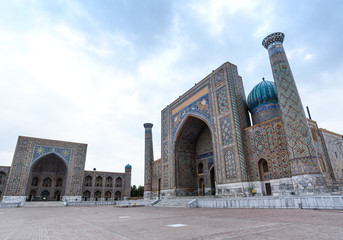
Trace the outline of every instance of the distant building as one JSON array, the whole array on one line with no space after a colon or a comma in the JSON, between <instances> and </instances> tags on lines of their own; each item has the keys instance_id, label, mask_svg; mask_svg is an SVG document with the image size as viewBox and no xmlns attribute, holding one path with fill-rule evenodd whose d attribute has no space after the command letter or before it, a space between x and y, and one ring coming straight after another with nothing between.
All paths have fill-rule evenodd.
<instances>
[{"instance_id":1,"label":"distant building","mask_svg":"<svg viewBox=\"0 0 343 240\"><path fill-rule=\"evenodd\" d=\"M218 68L165 108L161 114L161 148L162 158L154 162L152 144L152 123L145 123L145 198L205 195L212 195L236 197L256 195L288 195L319 194L343 190L343 136L318 127L315 121L307 119L301 102L283 46L284 33L275 33L266 37L262 44L268 51L274 78L274 82L264 80L255 86L246 99L242 80L235 65L228 62ZM249 112L252 120L251 124Z\"/></svg>"},{"instance_id":2,"label":"distant building","mask_svg":"<svg viewBox=\"0 0 343 240\"><path fill-rule=\"evenodd\" d=\"M117 200L130 196L131 178L131 165L126 165L123 173L110 172L88 171L84 170L86 158L87 145L85 144L43 139L26 137L19 136L11 167L0 167L0 198L4 202L46 201L104 201Z\"/></svg>"}]
</instances>

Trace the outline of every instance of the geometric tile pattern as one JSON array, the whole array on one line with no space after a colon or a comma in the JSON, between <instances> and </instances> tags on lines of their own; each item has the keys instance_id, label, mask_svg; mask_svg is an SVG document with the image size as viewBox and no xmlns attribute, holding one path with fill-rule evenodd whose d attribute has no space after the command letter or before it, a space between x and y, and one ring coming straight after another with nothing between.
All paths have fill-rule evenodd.
<instances>
[{"instance_id":1,"label":"geometric tile pattern","mask_svg":"<svg viewBox=\"0 0 343 240\"><path fill-rule=\"evenodd\" d=\"M274 179L278 178L279 174L279 163L278 159L277 154L273 153L275 154L271 154L270 157L271 167L272 171L272 175Z\"/></svg>"},{"instance_id":2,"label":"geometric tile pattern","mask_svg":"<svg viewBox=\"0 0 343 240\"><path fill-rule=\"evenodd\" d=\"M236 178L236 167L234 153L229 148L225 153L224 155L226 171L226 178Z\"/></svg>"},{"instance_id":3,"label":"geometric tile pattern","mask_svg":"<svg viewBox=\"0 0 343 240\"><path fill-rule=\"evenodd\" d=\"M285 130L285 134L286 136L290 162L292 162L292 174L294 175L314 173L320 173L320 170L316 160L316 153L312 141L306 118L292 74L288 61L281 42L272 46L268 49L275 83L277 90L279 103Z\"/></svg>"},{"instance_id":4,"label":"geometric tile pattern","mask_svg":"<svg viewBox=\"0 0 343 240\"><path fill-rule=\"evenodd\" d=\"M276 136L277 140L278 148L281 149L286 147L284 136L284 134L283 129L281 124L277 124L275 127Z\"/></svg>"},{"instance_id":5,"label":"geometric tile pattern","mask_svg":"<svg viewBox=\"0 0 343 240\"><path fill-rule=\"evenodd\" d=\"M167 140L168 136L168 129L169 131L168 125L168 121L163 121L163 140Z\"/></svg>"},{"instance_id":6,"label":"geometric tile pattern","mask_svg":"<svg viewBox=\"0 0 343 240\"><path fill-rule=\"evenodd\" d=\"M164 161L163 159L164 163L168 162L168 142L165 142L163 146L163 147Z\"/></svg>"},{"instance_id":7,"label":"geometric tile pattern","mask_svg":"<svg viewBox=\"0 0 343 240\"><path fill-rule=\"evenodd\" d=\"M211 116L209 100L209 94L207 93L196 100L192 103L185 107L181 110L176 113L172 116L172 133L173 139L175 139L175 135L179 127L184 119L188 114L189 113L199 116L203 118L207 121L207 123L211 125Z\"/></svg>"},{"instance_id":8,"label":"geometric tile pattern","mask_svg":"<svg viewBox=\"0 0 343 240\"><path fill-rule=\"evenodd\" d=\"M228 111L228 105L227 94L226 87L224 86L217 90L217 91L218 111L220 115Z\"/></svg>"},{"instance_id":9,"label":"geometric tile pattern","mask_svg":"<svg viewBox=\"0 0 343 240\"><path fill-rule=\"evenodd\" d=\"M232 137L231 130L230 121L228 116L221 118L220 121L221 130L222 138L222 143L225 145L232 142Z\"/></svg>"},{"instance_id":10,"label":"geometric tile pattern","mask_svg":"<svg viewBox=\"0 0 343 240\"><path fill-rule=\"evenodd\" d=\"M232 110L234 121L234 126L236 133L237 144L238 148L238 152L240 167L240 172L237 173L239 179L240 177L242 181L247 181L248 179L246 167L245 155L244 151L243 142L243 137L242 132L244 124L240 118L240 114L242 114L243 108L242 110L243 106L242 101L239 100L239 92L235 92L237 91L235 83L237 84L240 80L238 76L238 74L236 66L232 66L227 68L227 70L229 89L231 102ZM232 68L232 73L231 71Z\"/></svg>"},{"instance_id":11,"label":"geometric tile pattern","mask_svg":"<svg viewBox=\"0 0 343 240\"><path fill-rule=\"evenodd\" d=\"M264 137L263 133L260 131L256 131L254 134L254 142L255 150L258 155L262 154L265 150L266 149Z\"/></svg>"},{"instance_id":12,"label":"geometric tile pattern","mask_svg":"<svg viewBox=\"0 0 343 240\"><path fill-rule=\"evenodd\" d=\"M271 126L267 126L269 127L266 127L266 132L268 143L269 149L270 151L274 151L276 147L274 143L274 139L273 135L274 137L273 131Z\"/></svg>"},{"instance_id":13,"label":"geometric tile pattern","mask_svg":"<svg viewBox=\"0 0 343 240\"><path fill-rule=\"evenodd\" d=\"M215 86L217 86L224 81L224 72L222 68L215 76L214 78L215 82Z\"/></svg>"},{"instance_id":14,"label":"geometric tile pattern","mask_svg":"<svg viewBox=\"0 0 343 240\"><path fill-rule=\"evenodd\" d=\"M32 164L33 163L38 159L45 155L49 154L50 153L54 153L56 154L66 161L68 167L71 154L71 149L67 148L61 148L45 146L40 146L38 145L34 147L34 152L32 160Z\"/></svg>"},{"instance_id":15,"label":"geometric tile pattern","mask_svg":"<svg viewBox=\"0 0 343 240\"><path fill-rule=\"evenodd\" d=\"M152 124L150 128L150 126L144 126L145 128L145 170L144 189L146 191L151 191L152 187L152 172L153 152L152 133Z\"/></svg>"},{"instance_id":16,"label":"geometric tile pattern","mask_svg":"<svg viewBox=\"0 0 343 240\"><path fill-rule=\"evenodd\" d=\"M168 165L165 165L163 168L163 183L164 187L163 185L164 188L168 188L169 184L169 178L168 169Z\"/></svg>"}]
</instances>

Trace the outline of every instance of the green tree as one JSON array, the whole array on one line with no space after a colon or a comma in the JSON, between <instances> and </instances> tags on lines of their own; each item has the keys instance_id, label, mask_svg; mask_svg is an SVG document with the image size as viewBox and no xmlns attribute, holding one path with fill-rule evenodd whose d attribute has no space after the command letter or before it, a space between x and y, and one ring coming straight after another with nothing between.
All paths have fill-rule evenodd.
<instances>
[{"instance_id":1,"label":"green tree","mask_svg":"<svg viewBox=\"0 0 343 240\"><path fill-rule=\"evenodd\" d=\"M138 194L137 193L138 197L143 197L144 195L144 187L143 186L139 186L137 190Z\"/></svg>"},{"instance_id":2,"label":"green tree","mask_svg":"<svg viewBox=\"0 0 343 240\"><path fill-rule=\"evenodd\" d=\"M134 186L131 186L131 197L137 197L138 193L138 191L136 185L132 185Z\"/></svg>"}]
</instances>

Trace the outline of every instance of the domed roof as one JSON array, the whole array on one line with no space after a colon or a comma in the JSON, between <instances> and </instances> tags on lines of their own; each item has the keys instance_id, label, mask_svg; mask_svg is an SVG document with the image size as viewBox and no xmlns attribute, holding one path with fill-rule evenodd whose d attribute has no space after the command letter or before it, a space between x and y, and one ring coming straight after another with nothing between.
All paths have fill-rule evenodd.
<instances>
[{"instance_id":1,"label":"domed roof","mask_svg":"<svg viewBox=\"0 0 343 240\"><path fill-rule=\"evenodd\" d=\"M128 164L124 167L127 168L131 168L133 167L129 164Z\"/></svg>"},{"instance_id":2,"label":"domed roof","mask_svg":"<svg viewBox=\"0 0 343 240\"><path fill-rule=\"evenodd\" d=\"M265 105L271 103L278 103L278 101L274 82L270 81L265 81L263 77L263 81L256 85L249 94L247 100L247 104L250 112L251 112L258 107L262 105Z\"/></svg>"}]
</instances>

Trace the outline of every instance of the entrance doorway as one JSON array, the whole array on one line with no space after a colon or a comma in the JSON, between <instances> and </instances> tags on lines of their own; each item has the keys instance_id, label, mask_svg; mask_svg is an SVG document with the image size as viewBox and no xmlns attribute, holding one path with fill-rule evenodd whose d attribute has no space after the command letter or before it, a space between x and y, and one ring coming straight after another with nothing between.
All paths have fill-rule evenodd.
<instances>
[{"instance_id":1,"label":"entrance doorway","mask_svg":"<svg viewBox=\"0 0 343 240\"><path fill-rule=\"evenodd\" d=\"M215 195L216 191L215 186L215 176L214 167L212 167L210 171L210 177L211 191L211 195Z\"/></svg>"},{"instance_id":2,"label":"entrance doorway","mask_svg":"<svg viewBox=\"0 0 343 240\"><path fill-rule=\"evenodd\" d=\"M67 167L63 159L53 152L44 156L39 159L31 166L28 184L27 187L27 201L61 201L61 197L65 191L65 186L67 171Z\"/></svg>"},{"instance_id":3,"label":"entrance doorway","mask_svg":"<svg viewBox=\"0 0 343 240\"><path fill-rule=\"evenodd\" d=\"M194 116L188 116L184 121L178 131L174 149L175 157L175 190L177 196L190 196L205 195L205 183L211 183L211 187L215 193L215 188L214 173L212 177L207 170L210 165L208 158L213 155L213 147L212 134L210 129L204 120ZM202 179L203 183L200 183L200 179ZM213 178L212 182L210 178Z\"/></svg>"},{"instance_id":4,"label":"entrance doorway","mask_svg":"<svg viewBox=\"0 0 343 240\"><path fill-rule=\"evenodd\" d=\"M206 195L205 194L205 185L204 180L202 177L199 181L199 187L200 191L199 195L202 196Z\"/></svg>"},{"instance_id":5,"label":"entrance doorway","mask_svg":"<svg viewBox=\"0 0 343 240\"><path fill-rule=\"evenodd\" d=\"M272 195L272 192L271 185L269 182L265 182L270 180L270 173L268 164L267 160L264 159L260 159L258 163L259 171L260 178L262 191L264 194L265 195Z\"/></svg>"}]
</instances>

